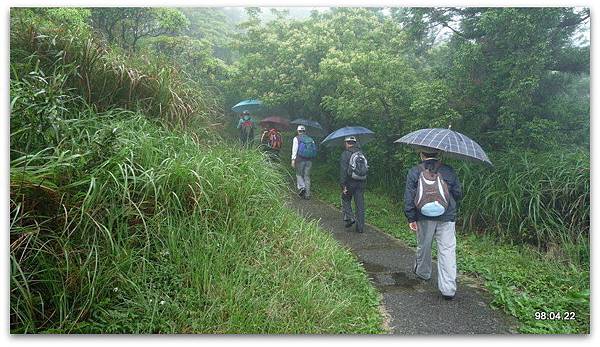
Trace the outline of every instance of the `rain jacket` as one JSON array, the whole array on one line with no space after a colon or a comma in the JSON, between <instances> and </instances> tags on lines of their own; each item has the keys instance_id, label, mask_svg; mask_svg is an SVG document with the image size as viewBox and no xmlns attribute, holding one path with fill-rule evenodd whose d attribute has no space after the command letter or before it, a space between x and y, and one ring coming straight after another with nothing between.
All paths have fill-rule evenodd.
<instances>
[{"instance_id":1,"label":"rain jacket","mask_svg":"<svg viewBox=\"0 0 600 347\"><path fill-rule=\"evenodd\" d=\"M460 199L462 198L462 190L460 182L452 167L443 163L438 170L444 180L447 184L450 195L450 199L448 207L446 211L443 215L436 217L428 217L420 214L415 205L415 200L420 172L420 168L416 166L410 169L407 175L404 197L404 211L409 223L422 220L434 220L444 222L456 221L456 217ZM423 162L427 168L432 168L436 161L431 159Z\"/></svg>"},{"instance_id":2,"label":"rain jacket","mask_svg":"<svg viewBox=\"0 0 600 347\"><path fill-rule=\"evenodd\" d=\"M253 124L254 127L254 120L251 116L247 115L246 115L241 118L240 119L238 123L237 127L239 130L244 122L250 120Z\"/></svg>"}]
</instances>

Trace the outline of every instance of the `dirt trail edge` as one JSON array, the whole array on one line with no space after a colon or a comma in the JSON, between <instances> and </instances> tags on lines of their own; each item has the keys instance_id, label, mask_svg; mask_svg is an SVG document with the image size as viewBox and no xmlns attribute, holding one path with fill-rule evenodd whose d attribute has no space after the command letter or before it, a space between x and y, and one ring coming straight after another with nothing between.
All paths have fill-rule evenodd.
<instances>
[{"instance_id":1,"label":"dirt trail edge","mask_svg":"<svg viewBox=\"0 0 600 347\"><path fill-rule=\"evenodd\" d=\"M382 295L384 308L389 320L386 324L393 334L409 335L482 334L515 334L515 320L499 311L489 307L489 296L481 290L464 282L459 275L457 295L453 301L447 301L442 298L437 288L437 269L434 264L434 276L428 281L423 281L415 277L411 270L414 263L414 250L404 244L399 240L370 225L366 225L365 232L361 234L354 232L354 228L346 229L342 223L340 211L334 207L317 199L306 200L293 196L289 202L289 207L297 211L307 220L319 220L319 225L353 253L363 265L372 283Z\"/></svg>"}]
</instances>

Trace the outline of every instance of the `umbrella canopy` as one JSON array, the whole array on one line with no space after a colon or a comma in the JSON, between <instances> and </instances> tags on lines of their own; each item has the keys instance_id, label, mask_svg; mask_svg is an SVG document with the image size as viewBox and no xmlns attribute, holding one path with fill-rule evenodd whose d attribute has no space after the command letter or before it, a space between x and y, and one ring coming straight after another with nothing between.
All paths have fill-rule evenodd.
<instances>
[{"instance_id":1,"label":"umbrella canopy","mask_svg":"<svg viewBox=\"0 0 600 347\"><path fill-rule=\"evenodd\" d=\"M234 106L232 108L232 112L233 111L237 113L241 113L245 110L252 111L259 109L262 105L261 101L257 99L249 99L241 101Z\"/></svg>"},{"instance_id":2,"label":"umbrella canopy","mask_svg":"<svg viewBox=\"0 0 600 347\"><path fill-rule=\"evenodd\" d=\"M393 142L406 144L416 149L426 151L439 150L453 157L461 159L475 160L492 166L491 162L479 144L466 136L450 129L436 128L430 128L414 131Z\"/></svg>"},{"instance_id":3,"label":"umbrella canopy","mask_svg":"<svg viewBox=\"0 0 600 347\"><path fill-rule=\"evenodd\" d=\"M320 143L330 147L339 146L344 142L344 138L348 136L355 136L357 139L359 144L364 144L370 141L374 133L370 130L366 128L358 126L346 126L335 131L328 135L328 136Z\"/></svg>"},{"instance_id":4,"label":"umbrella canopy","mask_svg":"<svg viewBox=\"0 0 600 347\"><path fill-rule=\"evenodd\" d=\"M292 124L303 125L311 127L318 129L323 130L322 126L316 121L311 120L307 119L299 118L289 122Z\"/></svg>"},{"instance_id":5,"label":"umbrella canopy","mask_svg":"<svg viewBox=\"0 0 600 347\"><path fill-rule=\"evenodd\" d=\"M263 127L268 128L286 129L289 128L289 120L278 116L271 116L263 119L258 123Z\"/></svg>"}]
</instances>

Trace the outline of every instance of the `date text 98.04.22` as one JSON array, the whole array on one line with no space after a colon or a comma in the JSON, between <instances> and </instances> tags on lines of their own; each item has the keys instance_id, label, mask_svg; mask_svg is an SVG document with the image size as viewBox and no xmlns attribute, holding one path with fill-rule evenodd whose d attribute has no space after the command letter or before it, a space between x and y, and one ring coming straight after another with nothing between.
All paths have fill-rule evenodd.
<instances>
[{"instance_id":1,"label":"date text 98.04.22","mask_svg":"<svg viewBox=\"0 0 600 347\"><path fill-rule=\"evenodd\" d=\"M575 320L576 318L575 312L550 312L538 311L537 313L536 311L534 316L536 320Z\"/></svg>"}]
</instances>

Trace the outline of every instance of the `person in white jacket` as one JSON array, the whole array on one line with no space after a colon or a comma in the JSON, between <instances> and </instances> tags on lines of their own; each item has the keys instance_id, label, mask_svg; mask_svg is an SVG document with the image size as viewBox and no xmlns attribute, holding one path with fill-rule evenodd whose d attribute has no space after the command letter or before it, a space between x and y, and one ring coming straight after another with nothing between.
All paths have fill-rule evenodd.
<instances>
[{"instance_id":1,"label":"person in white jacket","mask_svg":"<svg viewBox=\"0 0 600 347\"><path fill-rule=\"evenodd\" d=\"M312 166L312 160L298 155L299 141L299 137L305 136L306 130L305 126L299 125L297 128L298 135L293 138L293 143L291 157L291 166L295 168L296 174L297 187L299 196L300 196L306 199L310 199L310 170Z\"/></svg>"}]
</instances>

